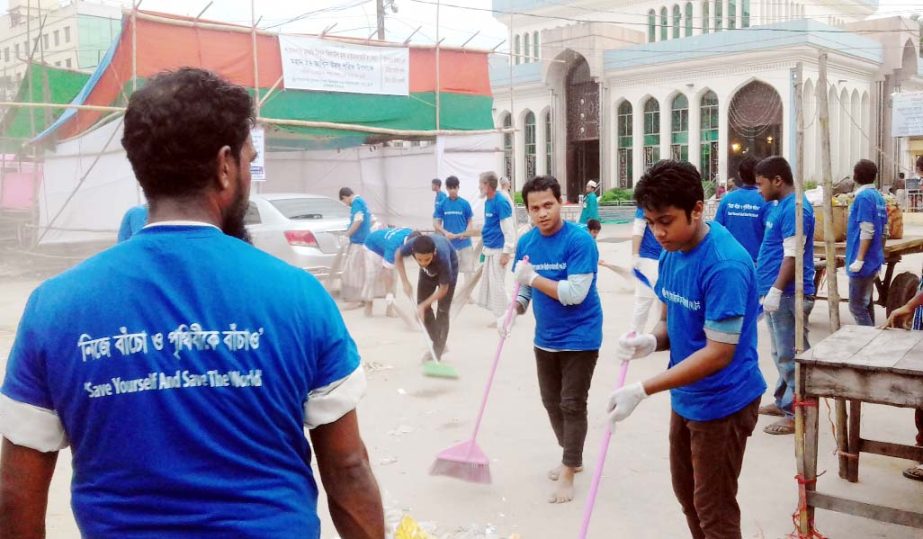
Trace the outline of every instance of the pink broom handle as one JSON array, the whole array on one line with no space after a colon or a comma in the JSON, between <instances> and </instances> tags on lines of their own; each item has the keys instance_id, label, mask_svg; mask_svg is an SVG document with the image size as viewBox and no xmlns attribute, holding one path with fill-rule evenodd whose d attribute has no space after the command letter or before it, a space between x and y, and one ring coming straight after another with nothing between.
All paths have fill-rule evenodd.
<instances>
[{"instance_id":1,"label":"pink broom handle","mask_svg":"<svg viewBox=\"0 0 923 539\"><path fill-rule=\"evenodd\" d=\"M587 537L589 526L600 484L603 470L612 434L610 423L607 419L605 432L597 459L596 468L591 484L583 517L579 538L584 539ZM623 387L626 379L629 363L627 360L623 360L620 365L620 369L615 389L617 390Z\"/></svg>"},{"instance_id":2,"label":"pink broom handle","mask_svg":"<svg viewBox=\"0 0 923 539\"><path fill-rule=\"evenodd\" d=\"M510 326L513 317L517 302L518 294L522 285L517 281L514 286L511 301L504 316L503 325L504 332L499 341L489 376L483 395L482 400L475 424L471 440L474 441L478 434L482 419L486 406L489 394L498 366L502 350L507 337L507 330ZM528 261L528 257L524 257L523 261Z\"/></svg>"}]
</instances>

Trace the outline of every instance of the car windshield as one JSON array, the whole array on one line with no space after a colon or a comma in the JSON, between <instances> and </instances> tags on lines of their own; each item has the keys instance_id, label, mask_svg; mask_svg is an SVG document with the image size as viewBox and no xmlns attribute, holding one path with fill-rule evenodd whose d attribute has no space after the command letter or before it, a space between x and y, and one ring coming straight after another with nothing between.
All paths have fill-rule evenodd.
<instances>
[{"instance_id":1,"label":"car windshield","mask_svg":"<svg viewBox=\"0 0 923 539\"><path fill-rule=\"evenodd\" d=\"M330 198L296 198L271 200L270 203L281 213L287 218L292 220L349 219L349 210L346 206L331 199Z\"/></svg>"}]
</instances>

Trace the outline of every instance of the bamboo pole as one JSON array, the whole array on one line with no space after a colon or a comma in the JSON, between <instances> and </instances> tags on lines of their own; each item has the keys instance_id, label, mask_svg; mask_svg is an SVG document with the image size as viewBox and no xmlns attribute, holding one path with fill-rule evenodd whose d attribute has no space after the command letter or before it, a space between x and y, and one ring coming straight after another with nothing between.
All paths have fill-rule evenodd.
<instances>
[{"instance_id":1,"label":"bamboo pole","mask_svg":"<svg viewBox=\"0 0 923 539\"><path fill-rule=\"evenodd\" d=\"M133 2L132 6L131 19L132 32L131 36L132 50L132 65L131 80L132 94L137 88L137 31L138 9L140 2Z\"/></svg>"},{"instance_id":2,"label":"bamboo pole","mask_svg":"<svg viewBox=\"0 0 923 539\"><path fill-rule=\"evenodd\" d=\"M796 170L794 181L795 193L795 228L796 232L795 271L795 347L796 355L804 351L804 278L804 248L805 244L804 229L804 210L803 206L804 190L803 182L805 166L804 161L804 129L803 106L803 62L798 62L794 71L794 77L796 128L795 132Z\"/></svg>"},{"instance_id":3,"label":"bamboo pole","mask_svg":"<svg viewBox=\"0 0 923 539\"><path fill-rule=\"evenodd\" d=\"M422 137L489 134L494 133L513 133L516 128L500 128L476 130L405 130L382 128L353 124L348 124L329 122L281 119L259 117L256 121L273 125L353 131L374 134L380 134L398 137Z\"/></svg>"},{"instance_id":4,"label":"bamboo pole","mask_svg":"<svg viewBox=\"0 0 923 539\"><path fill-rule=\"evenodd\" d=\"M251 39L252 47L253 69L253 85L256 117L260 117L260 110L262 102L259 97L259 73L257 40L255 12L255 0L251 0Z\"/></svg>"},{"instance_id":5,"label":"bamboo pole","mask_svg":"<svg viewBox=\"0 0 923 539\"><path fill-rule=\"evenodd\" d=\"M436 7L436 33L435 56L435 75L436 79L435 90L435 129L440 131L441 101L441 96L440 49L441 42L440 35L440 13L441 1L437 0Z\"/></svg>"},{"instance_id":6,"label":"bamboo pole","mask_svg":"<svg viewBox=\"0 0 923 539\"><path fill-rule=\"evenodd\" d=\"M829 125L829 113L827 71L827 53L822 53L819 58L819 71L818 86L822 91L817 93L819 112L818 120L821 133L821 139L823 178L823 207L826 265L827 293L831 332L836 332L840 327L839 310L839 296L837 284L835 239L833 226L832 197L833 186L832 177L831 148Z\"/></svg>"},{"instance_id":7,"label":"bamboo pole","mask_svg":"<svg viewBox=\"0 0 923 539\"><path fill-rule=\"evenodd\" d=\"M27 108L70 109L109 112L124 112L126 107L104 106L67 104L47 103L16 102L8 101L0 101L0 107L12 107Z\"/></svg>"}]
</instances>

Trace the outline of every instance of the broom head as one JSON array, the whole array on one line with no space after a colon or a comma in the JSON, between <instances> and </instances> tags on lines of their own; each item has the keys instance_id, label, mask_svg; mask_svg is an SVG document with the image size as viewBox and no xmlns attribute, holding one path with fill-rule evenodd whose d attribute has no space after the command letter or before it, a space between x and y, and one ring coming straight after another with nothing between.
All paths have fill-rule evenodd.
<instances>
[{"instance_id":1,"label":"broom head","mask_svg":"<svg viewBox=\"0 0 923 539\"><path fill-rule=\"evenodd\" d=\"M430 475L439 475L458 479L469 482L485 484L491 484L491 477L488 457L477 445L475 441L470 440L440 452L430 470Z\"/></svg>"},{"instance_id":2,"label":"broom head","mask_svg":"<svg viewBox=\"0 0 923 539\"><path fill-rule=\"evenodd\" d=\"M425 376L440 378L453 379L459 378L459 375L455 368L451 366L441 362L431 360L423 364L423 371Z\"/></svg>"}]
</instances>

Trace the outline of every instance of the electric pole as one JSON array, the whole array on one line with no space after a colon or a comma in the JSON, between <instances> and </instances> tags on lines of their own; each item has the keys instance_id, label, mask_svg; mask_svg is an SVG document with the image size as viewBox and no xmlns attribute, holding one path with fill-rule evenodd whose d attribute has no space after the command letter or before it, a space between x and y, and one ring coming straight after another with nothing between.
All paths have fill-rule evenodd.
<instances>
[{"instance_id":1,"label":"electric pole","mask_svg":"<svg viewBox=\"0 0 923 539\"><path fill-rule=\"evenodd\" d=\"M384 42L385 36L385 0L376 0L377 26L377 39Z\"/></svg>"}]
</instances>

